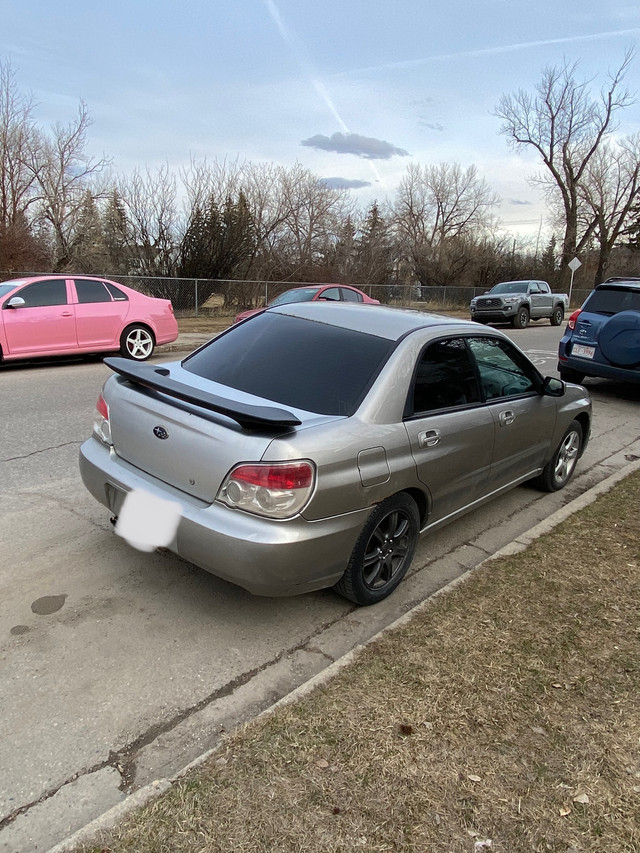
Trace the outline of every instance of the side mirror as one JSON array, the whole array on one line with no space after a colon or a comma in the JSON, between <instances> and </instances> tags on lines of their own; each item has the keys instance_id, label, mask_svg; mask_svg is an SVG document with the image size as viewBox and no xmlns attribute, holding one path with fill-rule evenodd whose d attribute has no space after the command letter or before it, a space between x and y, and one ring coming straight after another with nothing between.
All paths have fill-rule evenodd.
<instances>
[{"instance_id":1,"label":"side mirror","mask_svg":"<svg viewBox=\"0 0 640 853\"><path fill-rule=\"evenodd\" d=\"M542 386L542 394L545 395L555 397L561 397L565 395L566 386L564 381L554 377L547 376L544 379Z\"/></svg>"},{"instance_id":2,"label":"side mirror","mask_svg":"<svg viewBox=\"0 0 640 853\"><path fill-rule=\"evenodd\" d=\"M21 308L27 306L25 301L22 297L16 296L8 301L5 306L7 308Z\"/></svg>"}]
</instances>

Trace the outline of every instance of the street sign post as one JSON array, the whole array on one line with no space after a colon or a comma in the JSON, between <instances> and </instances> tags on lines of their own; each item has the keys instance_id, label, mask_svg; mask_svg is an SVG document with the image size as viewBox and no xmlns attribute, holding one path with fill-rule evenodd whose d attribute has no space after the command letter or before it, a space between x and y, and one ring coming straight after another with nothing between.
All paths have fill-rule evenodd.
<instances>
[{"instance_id":1,"label":"street sign post","mask_svg":"<svg viewBox=\"0 0 640 853\"><path fill-rule=\"evenodd\" d=\"M582 265L580 260L576 256L567 264L571 271L571 276L569 294L569 306L571 303L571 299L573 284L574 274L577 269Z\"/></svg>"}]
</instances>

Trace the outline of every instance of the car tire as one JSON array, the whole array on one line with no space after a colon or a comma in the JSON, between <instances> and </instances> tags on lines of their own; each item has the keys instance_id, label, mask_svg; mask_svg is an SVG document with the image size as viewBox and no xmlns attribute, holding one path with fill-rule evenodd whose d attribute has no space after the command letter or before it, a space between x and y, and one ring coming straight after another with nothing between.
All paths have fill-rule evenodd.
<instances>
[{"instance_id":1,"label":"car tire","mask_svg":"<svg viewBox=\"0 0 640 853\"><path fill-rule=\"evenodd\" d=\"M586 374L583 373L570 368L559 367L559 374L561 379L566 382L578 384L581 384Z\"/></svg>"},{"instance_id":2,"label":"car tire","mask_svg":"<svg viewBox=\"0 0 640 853\"><path fill-rule=\"evenodd\" d=\"M552 492L562 489L570 479L574 471L582 450L583 440L583 430L581 424L575 419L570 424L552 458L543 470L537 481L537 485L545 491Z\"/></svg>"},{"instance_id":3,"label":"car tire","mask_svg":"<svg viewBox=\"0 0 640 853\"><path fill-rule=\"evenodd\" d=\"M564 310L562 306L557 306L553 311L550 320L552 326L559 326L562 324L564 317Z\"/></svg>"},{"instance_id":4,"label":"car tire","mask_svg":"<svg viewBox=\"0 0 640 853\"><path fill-rule=\"evenodd\" d=\"M418 538L420 526L420 518L416 502L407 493L399 493L388 498L378 505L365 524L351 555L346 571L334 588L340 595L361 606L371 605L383 600L399 585L412 561Z\"/></svg>"},{"instance_id":5,"label":"car tire","mask_svg":"<svg viewBox=\"0 0 640 853\"><path fill-rule=\"evenodd\" d=\"M147 327L141 324L132 324L123 330L120 340L120 351L122 356L137 361L145 361L152 355L155 345L155 339L152 331Z\"/></svg>"},{"instance_id":6,"label":"car tire","mask_svg":"<svg viewBox=\"0 0 640 853\"><path fill-rule=\"evenodd\" d=\"M513 319L513 327L517 329L523 329L527 327L529 323L530 317L529 309L525 306L521 306L518 310L516 314Z\"/></svg>"}]
</instances>

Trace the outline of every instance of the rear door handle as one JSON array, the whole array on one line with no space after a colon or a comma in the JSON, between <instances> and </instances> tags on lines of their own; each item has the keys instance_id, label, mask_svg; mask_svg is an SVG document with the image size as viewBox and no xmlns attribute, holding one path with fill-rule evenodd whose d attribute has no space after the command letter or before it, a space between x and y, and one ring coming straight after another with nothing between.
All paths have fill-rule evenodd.
<instances>
[{"instance_id":1,"label":"rear door handle","mask_svg":"<svg viewBox=\"0 0 640 853\"><path fill-rule=\"evenodd\" d=\"M441 432L436 429L420 432L418 435L418 444L420 448L436 446L439 442L441 437Z\"/></svg>"},{"instance_id":2,"label":"rear door handle","mask_svg":"<svg viewBox=\"0 0 640 853\"><path fill-rule=\"evenodd\" d=\"M515 414L511 411L507 411L499 413L499 419L501 426L506 426L512 424L515 420Z\"/></svg>"}]
</instances>

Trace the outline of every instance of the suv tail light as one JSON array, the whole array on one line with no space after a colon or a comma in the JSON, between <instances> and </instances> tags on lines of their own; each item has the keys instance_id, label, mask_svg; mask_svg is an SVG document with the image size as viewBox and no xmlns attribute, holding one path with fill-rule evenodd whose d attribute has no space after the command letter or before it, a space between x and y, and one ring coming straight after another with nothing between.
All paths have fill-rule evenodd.
<instances>
[{"instance_id":1,"label":"suv tail light","mask_svg":"<svg viewBox=\"0 0 640 853\"><path fill-rule=\"evenodd\" d=\"M233 469L226 477L216 499L228 506L269 518L282 519L291 517L299 513L309 501L315 485L315 465L306 459L294 462L242 464Z\"/></svg>"},{"instance_id":2,"label":"suv tail light","mask_svg":"<svg viewBox=\"0 0 640 853\"><path fill-rule=\"evenodd\" d=\"M568 328L572 330L575 328L576 323L577 319L581 312L581 309L576 309L570 316L568 320Z\"/></svg>"},{"instance_id":3,"label":"suv tail light","mask_svg":"<svg viewBox=\"0 0 640 853\"><path fill-rule=\"evenodd\" d=\"M96 404L96 409L94 417L93 432L96 438L106 445L111 446L112 442L110 429L109 414L108 407L101 393Z\"/></svg>"}]
</instances>

